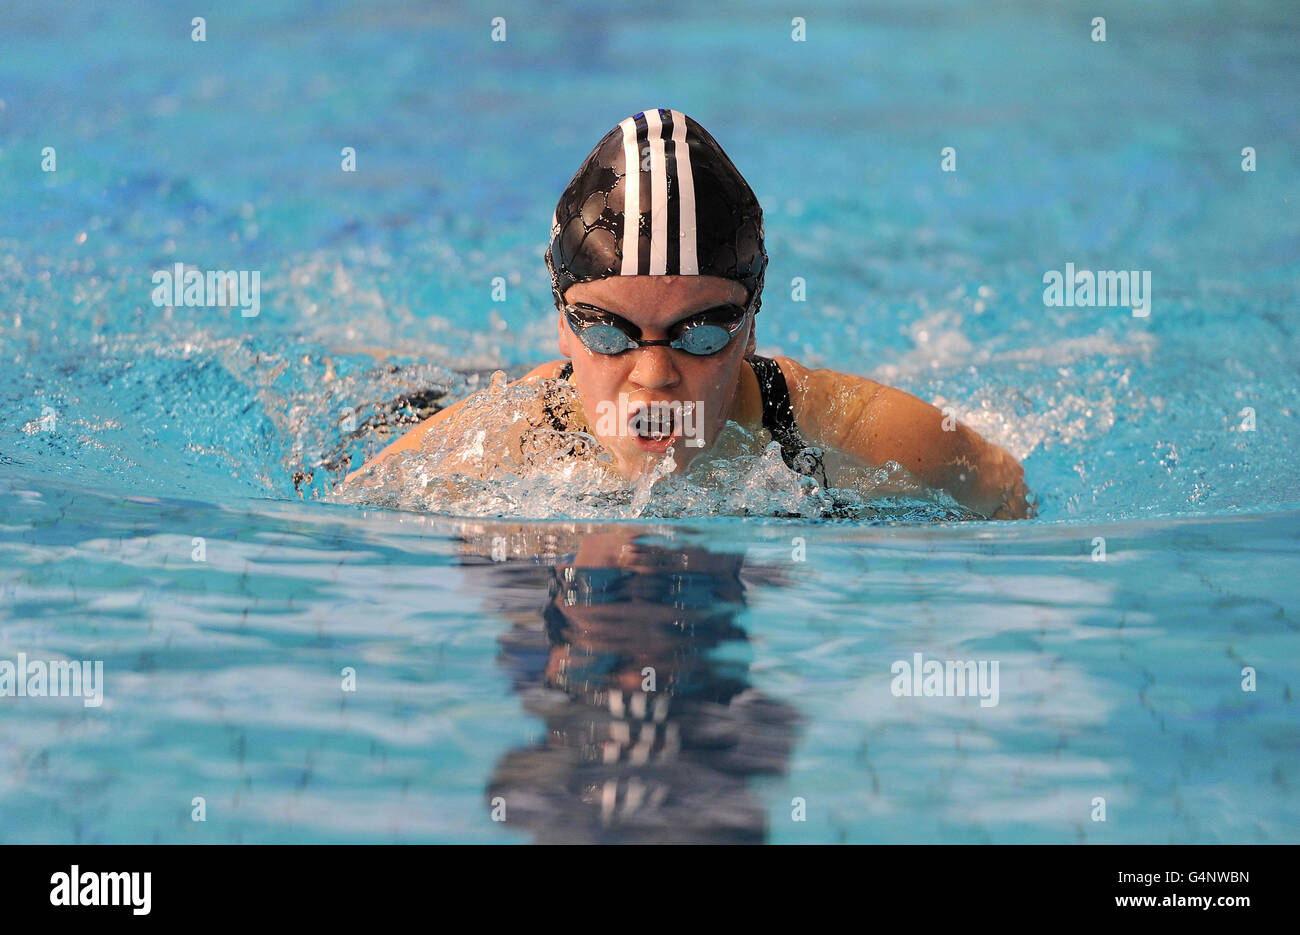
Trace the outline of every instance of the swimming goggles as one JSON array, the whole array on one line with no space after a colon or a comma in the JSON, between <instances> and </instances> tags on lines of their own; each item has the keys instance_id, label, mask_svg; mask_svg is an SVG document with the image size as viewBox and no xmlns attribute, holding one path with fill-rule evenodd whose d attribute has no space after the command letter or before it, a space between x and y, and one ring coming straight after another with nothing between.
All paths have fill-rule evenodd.
<instances>
[{"instance_id":1,"label":"swimming goggles","mask_svg":"<svg viewBox=\"0 0 1300 935\"><path fill-rule=\"evenodd\" d=\"M720 305L692 315L673 325L669 330L669 338L658 340L641 339L641 329L625 319L606 310L582 303L564 305L563 310L570 327L586 348L601 355L616 355L632 349L655 346L665 346L697 356L710 356L718 353L728 346L749 317L750 308L731 304Z\"/></svg>"}]
</instances>

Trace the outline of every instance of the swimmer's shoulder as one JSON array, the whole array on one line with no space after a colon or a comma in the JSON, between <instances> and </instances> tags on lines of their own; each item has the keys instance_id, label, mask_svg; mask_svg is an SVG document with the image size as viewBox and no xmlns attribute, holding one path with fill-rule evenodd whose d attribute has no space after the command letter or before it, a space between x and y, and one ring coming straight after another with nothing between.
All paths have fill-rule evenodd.
<instances>
[{"instance_id":1,"label":"swimmer's shoulder","mask_svg":"<svg viewBox=\"0 0 1300 935\"><path fill-rule=\"evenodd\" d=\"M542 364L532 370L520 378L520 382L537 380L542 379L558 379L563 368L569 362L565 359L561 359Z\"/></svg>"},{"instance_id":2,"label":"swimmer's shoulder","mask_svg":"<svg viewBox=\"0 0 1300 935\"><path fill-rule=\"evenodd\" d=\"M455 418L463 411L465 400L459 400L429 417L412 428L399 438L371 458L361 467L345 477L345 483L350 483L353 479L369 470L386 458L400 451L419 449L426 433L439 424ZM521 383L543 379L557 379L566 361L562 359L540 365L516 381Z\"/></svg>"},{"instance_id":3,"label":"swimmer's shoulder","mask_svg":"<svg viewBox=\"0 0 1300 935\"><path fill-rule=\"evenodd\" d=\"M987 517L999 519L1023 518L1034 514L1021 463L1001 446L991 443L932 404L904 390L865 378L823 369L811 370L788 358L777 357L790 389L798 429L812 442L855 454L871 465L895 460L931 488L947 490L958 500Z\"/></svg>"},{"instance_id":4,"label":"swimmer's shoulder","mask_svg":"<svg viewBox=\"0 0 1300 935\"><path fill-rule=\"evenodd\" d=\"M808 368L789 358L777 357L789 385L796 423L809 442L855 453L869 462L878 464L891 459L905 463L936 458L954 442L952 433L934 431L943 424L943 413L933 405L901 389L868 378L827 369Z\"/></svg>"},{"instance_id":5,"label":"swimmer's shoulder","mask_svg":"<svg viewBox=\"0 0 1300 935\"><path fill-rule=\"evenodd\" d=\"M851 427L872 415L889 396L893 388L867 378L823 368L809 368L791 358L779 356L773 358L780 367L789 388L796 423L810 440L833 445L841 441Z\"/></svg>"}]
</instances>

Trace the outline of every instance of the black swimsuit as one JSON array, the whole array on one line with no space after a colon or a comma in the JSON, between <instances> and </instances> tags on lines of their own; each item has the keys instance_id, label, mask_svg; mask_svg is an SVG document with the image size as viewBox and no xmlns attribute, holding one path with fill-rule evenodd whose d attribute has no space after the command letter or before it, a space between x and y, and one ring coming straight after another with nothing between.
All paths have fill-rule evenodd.
<instances>
[{"instance_id":1,"label":"black swimsuit","mask_svg":"<svg viewBox=\"0 0 1300 935\"><path fill-rule=\"evenodd\" d=\"M758 381L762 402L762 424L779 444L783 460L795 472L813 477L823 486L828 486L821 450L807 445L799 432L787 383L779 364L773 359L754 356L748 359ZM571 362L566 361L559 374L559 379L568 380L573 372Z\"/></svg>"}]
</instances>

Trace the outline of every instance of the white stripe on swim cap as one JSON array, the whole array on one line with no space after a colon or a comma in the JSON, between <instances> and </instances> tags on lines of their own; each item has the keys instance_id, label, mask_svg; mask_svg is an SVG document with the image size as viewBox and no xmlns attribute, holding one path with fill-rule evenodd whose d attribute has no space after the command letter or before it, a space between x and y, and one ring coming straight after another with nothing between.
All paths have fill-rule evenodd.
<instances>
[{"instance_id":1,"label":"white stripe on swim cap","mask_svg":"<svg viewBox=\"0 0 1300 935\"><path fill-rule=\"evenodd\" d=\"M662 138L662 123L660 109L645 112L650 153L651 177L651 244L648 275L664 275L667 271L667 226L668 216L665 142Z\"/></svg>"},{"instance_id":2,"label":"white stripe on swim cap","mask_svg":"<svg viewBox=\"0 0 1300 935\"><path fill-rule=\"evenodd\" d=\"M640 170L637 146L637 129L634 117L630 117L619 123L623 133L624 155L624 188L622 263L621 274L635 276L639 270L638 247L639 243L640 195L639 188Z\"/></svg>"},{"instance_id":3,"label":"white stripe on swim cap","mask_svg":"<svg viewBox=\"0 0 1300 935\"><path fill-rule=\"evenodd\" d=\"M685 115L678 111L671 111L679 198L679 250L678 275L698 275L697 236L695 194L689 147L686 141L687 124Z\"/></svg>"}]
</instances>

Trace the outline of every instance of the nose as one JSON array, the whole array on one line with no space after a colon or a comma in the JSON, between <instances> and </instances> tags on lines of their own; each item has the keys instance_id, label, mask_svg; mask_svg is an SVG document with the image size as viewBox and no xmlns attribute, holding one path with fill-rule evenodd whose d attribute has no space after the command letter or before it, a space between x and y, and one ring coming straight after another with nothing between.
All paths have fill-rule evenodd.
<instances>
[{"instance_id":1,"label":"nose","mask_svg":"<svg viewBox=\"0 0 1300 935\"><path fill-rule=\"evenodd\" d=\"M637 362L628 378L639 387L647 389L663 389L675 386L680 380L680 375L675 365L669 348L661 346L642 348L631 353L637 354Z\"/></svg>"}]
</instances>

